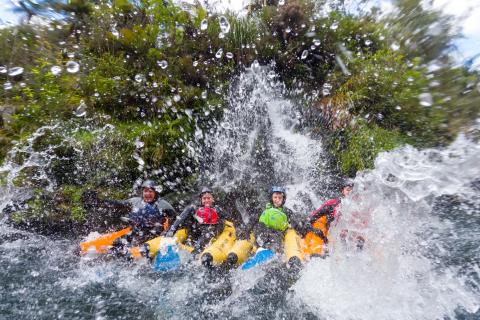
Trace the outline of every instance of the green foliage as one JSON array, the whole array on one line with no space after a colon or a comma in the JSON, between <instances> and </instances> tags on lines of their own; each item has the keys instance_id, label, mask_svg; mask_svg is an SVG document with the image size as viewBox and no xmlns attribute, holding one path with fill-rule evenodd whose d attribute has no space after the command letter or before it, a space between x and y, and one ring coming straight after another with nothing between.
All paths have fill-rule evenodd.
<instances>
[{"instance_id":1,"label":"green foliage","mask_svg":"<svg viewBox=\"0 0 480 320\"><path fill-rule=\"evenodd\" d=\"M45 216L51 219L81 220L85 218L79 195L86 189L99 189L107 197L122 198L129 194L134 181L147 176L155 178L168 191L194 183L198 175L196 161L190 154L196 130L209 131L222 115L225 94L233 77L257 60L260 64L272 66L293 97L305 101L305 111L314 113L307 124L324 134L330 151L336 156L343 172L353 175L356 171L372 167L376 154L408 143L419 147L447 144L479 117L480 93L475 89L479 75L454 66L447 54L455 34L447 16L421 6L419 0L396 1L400 14L395 17L382 18L374 12L350 15L342 2L335 3L328 14L317 16L315 10L327 5L324 1L292 0L279 7L276 1L255 1L248 15L241 17L224 14L230 24L230 32L220 37L219 15L210 13L198 4L182 9L171 1L143 0L134 1L118 0L112 2L76 0L67 2L54 1L53 10L68 15L65 23L55 22L45 27L26 24L0 30L0 66L24 68L24 72L16 77L0 72L0 160L4 159L14 142L19 146L31 144L34 152L47 152L52 158L45 170L47 178L56 182L54 192L42 191L16 219ZM22 169L14 180L14 185L41 189L49 182L37 173L39 168L31 166ZM29 154L24 149L9 155L9 161L23 166ZM58 123L57 129L47 130L32 141L28 140L39 127ZM83 100L87 107L86 118L75 118L74 112ZM66 64L72 61L80 63L79 72L67 72ZM53 65L63 68L59 74L52 74ZM420 104L421 96L431 98L431 102ZM26 14L42 15L41 5L34 12ZM205 18L209 24L205 31L200 26ZM434 61L437 70L430 70ZM3 85L8 81L12 88Z\"/></svg>"},{"instance_id":2,"label":"green foliage","mask_svg":"<svg viewBox=\"0 0 480 320\"><path fill-rule=\"evenodd\" d=\"M402 135L397 131L383 129L374 124L367 124L362 121L354 128L349 130L340 138L335 139L334 144L336 150L334 151L340 162L340 167L343 173L350 176L354 176L357 171L368 169L373 167L374 161L377 156L380 152L392 150L405 144L412 140L407 137ZM348 142L346 147L341 147L342 139Z\"/></svg>"}]
</instances>

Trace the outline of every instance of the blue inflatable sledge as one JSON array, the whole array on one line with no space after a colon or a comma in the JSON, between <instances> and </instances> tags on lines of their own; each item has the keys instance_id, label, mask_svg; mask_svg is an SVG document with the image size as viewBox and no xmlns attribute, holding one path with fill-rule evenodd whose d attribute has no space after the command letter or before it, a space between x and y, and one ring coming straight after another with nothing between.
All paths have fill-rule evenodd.
<instances>
[{"instance_id":1,"label":"blue inflatable sledge","mask_svg":"<svg viewBox=\"0 0 480 320\"><path fill-rule=\"evenodd\" d=\"M178 252L178 247L175 245L169 245L166 249L166 251L162 250L159 250L156 255L153 263L153 267L155 271L164 271L175 270L181 265L181 261L180 256Z\"/></svg>"},{"instance_id":2,"label":"blue inflatable sledge","mask_svg":"<svg viewBox=\"0 0 480 320\"><path fill-rule=\"evenodd\" d=\"M259 248L254 256L249 259L242 265L241 269L243 270L247 270L252 268L258 265L263 264L267 262L272 259L275 255L275 253L271 250L267 249Z\"/></svg>"}]
</instances>

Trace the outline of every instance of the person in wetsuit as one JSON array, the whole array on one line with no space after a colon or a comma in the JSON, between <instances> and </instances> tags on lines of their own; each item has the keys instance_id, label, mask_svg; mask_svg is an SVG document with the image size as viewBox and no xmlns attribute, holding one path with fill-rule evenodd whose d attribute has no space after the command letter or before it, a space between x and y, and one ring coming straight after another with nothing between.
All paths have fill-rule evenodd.
<instances>
[{"instance_id":1,"label":"person in wetsuit","mask_svg":"<svg viewBox=\"0 0 480 320\"><path fill-rule=\"evenodd\" d=\"M112 252L117 254L126 253L126 247L135 246L158 236L162 233L166 231L175 219L176 215L174 208L165 200L161 198L156 188L155 182L151 180L145 180L141 186L141 195L125 200L113 200L99 199L96 194L92 193L88 194L89 199L88 203L89 207L103 208L106 211L114 211L126 213L121 219L129 223L132 228L131 232L124 236L115 240L113 244Z\"/></svg>"},{"instance_id":2,"label":"person in wetsuit","mask_svg":"<svg viewBox=\"0 0 480 320\"><path fill-rule=\"evenodd\" d=\"M269 201L266 205L264 210L257 216L251 217L251 221L247 228L247 232L243 232L247 238L252 232L256 246L271 250L277 253L283 253L285 232L288 228L292 228L303 235L305 228L304 223L299 219L294 214L290 209L284 206L286 199L286 192L284 187L273 186L270 190L269 195ZM235 264L237 260L235 253L230 253L227 259L227 263L231 265ZM293 257L287 264L298 266L301 264Z\"/></svg>"},{"instance_id":3,"label":"person in wetsuit","mask_svg":"<svg viewBox=\"0 0 480 320\"><path fill-rule=\"evenodd\" d=\"M187 238L185 243L193 247L193 254L200 254L210 242L214 238L221 234L225 226L225 221L229 217L223 209L215 205L215 201L213 191L207 187L203 187L199 194L199 204L193 204L186 207L166 233L165 236L169 237L173 237L178 230L182 228L187 228ZM209 261L203 261L201 262L208 265ZM210 259L204 256L202 259Z\"/></svg>"}]
</instances>

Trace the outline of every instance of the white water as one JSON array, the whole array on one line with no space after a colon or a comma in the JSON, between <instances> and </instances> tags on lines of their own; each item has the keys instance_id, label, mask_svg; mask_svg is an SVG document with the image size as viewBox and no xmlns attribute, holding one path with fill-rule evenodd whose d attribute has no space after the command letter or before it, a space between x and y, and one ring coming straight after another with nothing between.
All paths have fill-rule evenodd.
<instances>
[{"instance_id":1,"label":"white water","mask_svg":"<svg viewBox=\"0 0 480 320\"><path fill-rule=\"evenodd\" d=\"M257 66L242 74L230 91L228 102L229 106L214 138L210 142L214 147L214 159L213 171L217 186L228 189L239 184L259 187L265 193L271 185L280 185L286 187L288 196L287 205L305 214L310 208L304 203L319 203L322 194L318 192L318 186L330 183L330 175L324 172L324 157L321 141L317 139L312 139L308 131L300 129L300 120L299 107L283 97L283 86L268 77L266 72Z\"/></svg>"},{"instance_id":2,"label":"white water","mask_svg":"<svg viewBox=\"0 0 480 320\"><path fill-rule=\"evenodd\" d=\"M338 238L339 231L344 228L363 234L367 240L365 248L360 254L348 247L342 247L338 241L332 245L335 251L329 259L309 262L295 288L297 297L315 310L318 314L330 319L442 319L445 315L454 318L457 307L461 307L472 313L478 311L480 304L479 293L466 286L467 276L459 269L466 266L446 265L445 257L451 256L446 244L460 247L469 240L480 243L480 227L470 225L467 236L455 228L454 221L442 219L433 210L434 198L443 195L456 195L466 200L475 201L471 183L480 178L480 146L461 137L453 144L444 150L431 150L419 151L409 147L380 155L376 160L374 170L362 173L357 178L354 192L342 204L343 219L333 231L333 236ZM476 269L478 275L479 251L472 259L471 268ZM478 220L480 214L478 210L465 213ZM463 214L451 210L450 215Z\"/></svg>"},{"instance_id":3,"label":"white water","mask_svg":"<svg viewBox=\"0 0 480 320\"><path fill-rule=\"evenodd\" d=\"M441 218L434 209L436 198L446 195L454 195L468 202L480 203L477 190L472 189L471 183L480 178L480 146L462 136L445 150L435 149L420 151L408 146L392 152L380 154L376 161L374 170L359 173L356 179L354 192L342 204L342 219L332 231L332 239L338 239L340 230L348 229L350 234L359 233L367 239L364 250L358 253L351 238L345 247L338 240L331 243L331 258L307 261L301 278L294 287L296 304L306 306L321 318L342 320L357 319L442 319L446 316L455 318L458 310L476 313L480 306L479 292L475 292L471 285L475 280L460 269L466 268L479 276L480 251L463 252L463 248L470 240L480 244L480 227L467 227L466 233L459 229L455 219ZM324 168L321 142L310 138L308 133L296 131L297 119L295 106L283 96L281 86L270 81L259 70L242 75L230 96L230 107L215 142L216 160L229 155L228 162L216 162L216 175L219 186L232 186L241 183L260 185L265 193L269 183L280 183L287 187L287 205L300 210L301 214L307 215L305 201L311 201L316 208L327 199L324 187L334 180ZM268 158L255 159L255 144L262 129L266 132L264 146L273 160L273 171L260 162L269 162ZM250 287L258 276L238 273L235 280L238 292ZM453 254L452 245L459 260L464 255L470 255L471 265L446 264ZM479 218L479 211L467 210L463 215ZM270 180L262 177L265 172L270 173Z\"/></svg>"}]
</instances>

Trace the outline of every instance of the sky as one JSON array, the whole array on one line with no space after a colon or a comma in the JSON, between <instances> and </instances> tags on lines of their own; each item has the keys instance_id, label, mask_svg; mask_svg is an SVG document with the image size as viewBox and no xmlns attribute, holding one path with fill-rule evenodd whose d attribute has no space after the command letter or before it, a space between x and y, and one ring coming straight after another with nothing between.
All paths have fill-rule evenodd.
<instances>
[{"instance_id":1,"label":"sky","mask_svg":"<svg viewBox=\"0 0 480 320\"><path fill-rule=\"evenodd\" d=\"M455 43L458 49L455 55L460 62L471 57L480 52L480 0L433 0L433 7L441 10L447 14L454 16L457 21L457 25L461 27L464 38L459 40ZM229 9L238 12L249 3L249 0L209 0L208 2L219 10ZM14 0L0 0L0 25L10 22L14 23L18 22L19 18L11 12ZM376 3L384 10L389 10L392 6L389 0L373 0L372 3ZM348 3L356 4L359 0L347 0ZM430 0L424 0L425 3L430 3ZM192 0L184 2L194 2Z\"/></svg>"}]
</instances>

